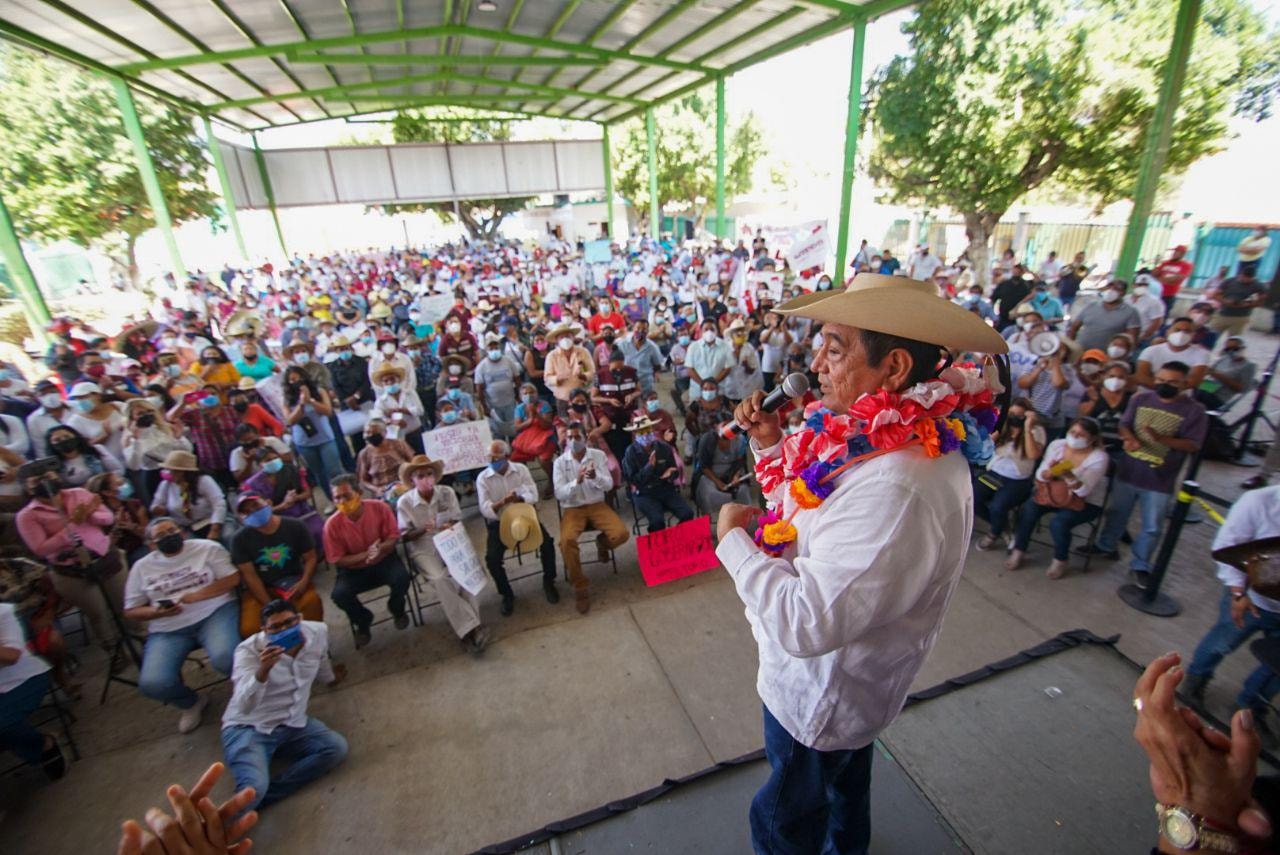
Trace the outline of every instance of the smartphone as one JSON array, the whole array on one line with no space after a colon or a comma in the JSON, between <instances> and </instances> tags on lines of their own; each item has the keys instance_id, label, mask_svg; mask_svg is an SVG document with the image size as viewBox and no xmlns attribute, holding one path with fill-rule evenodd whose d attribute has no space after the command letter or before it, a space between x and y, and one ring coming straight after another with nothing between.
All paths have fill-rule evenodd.
<instances>
[{"instance_id":1,"label":"smartphone","mask_svg":"<svg viewBox=\"0 0 1280 855\"><path fill-rule=\"evenodd\" d=\"M156 607L162 609L170 609L176 604L174 599L158 599L155 603Z\"/></svg>"},{"instance_id":2,"label":"smartphone","mask_svg":"<svg viewBox=\"0 0 1280 855\"><path fill-rule=\"evenodd\" d=\"M194 390L184 394L183 397L184 402L189 405L197 405L201 399L205 396L205 392L202 390Z\"/></svg>"}]
</instances>

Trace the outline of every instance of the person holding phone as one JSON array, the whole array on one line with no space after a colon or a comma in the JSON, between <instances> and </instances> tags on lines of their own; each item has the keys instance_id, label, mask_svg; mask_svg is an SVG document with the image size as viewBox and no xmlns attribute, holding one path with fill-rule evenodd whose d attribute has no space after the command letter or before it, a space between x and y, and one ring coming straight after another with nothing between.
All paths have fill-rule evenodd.
<instances>
[{"instance_id":1,"label":"person holding phone","mask_svg":"<svg viewBox=\"0 0 1280 855\"><path fill-rule=\"evenodd\" d=\"M344 760L349 750L346 739L306 712L316 678L332 689L346 677L345 666L330 664L327 626L321 621L303 620L294 601L275 598L261 609L262 630L243 640L235 649L232 673L233 693L223 716L221 738L225 762L235 778L236 791L253 788L253 798L241 806L243 810L263 809L295 792L304 785L328 773ZM273 776L272 759L290 761Z\"/></svg>"},{"instance_id":2,"label":"person holding phone","mask_svg":"<svg viewBox=\"0 0 1280 855\"><path fill-rule=\"evenodd\" d=\"M344 472L338 446L329 418L334 412L331 397L325 389L314 384L303 369L297 366L290 366L284 374L286 422L290 427L293 444L306 466L308 471L326 495L332 500L331 480Z\"/></svg>"}]
</instances>

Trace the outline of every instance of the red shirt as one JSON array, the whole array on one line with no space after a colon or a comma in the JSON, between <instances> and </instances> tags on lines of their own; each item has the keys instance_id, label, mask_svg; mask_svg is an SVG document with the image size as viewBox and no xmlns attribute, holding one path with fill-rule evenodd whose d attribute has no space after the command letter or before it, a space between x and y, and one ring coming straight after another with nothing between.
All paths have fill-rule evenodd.
<instances>
[{"instance_id":1,"label":"red shirt","mask_svg":"<svg viewBox=\"0 0 1280 855\"><path fill-rule=\"evenodd\" d=\"M1184 260L1171 260L1162 261L1152 272L1156 279L1162 283L1162 297L1174 297L1193 272L1194 266L1191 262Z\"/></svg>"},{"instance_id":2,"label":"red shirt","mask_svg":"<svg viewBox=\"0 0 1280 855\"><path fill-rule=\"evenodd\" d=\"M264 407L257 403L250 403L242 417L243 422L255 426L260 435L278 437L282 435L283 427L282 423L271 415Z\"/></svg>"},{"instance_id":3,"label":"red shirt","mask_svg":"<svg viewBox=\"0 0 1280 855\"><path fill-rule=\"evenodd\" d=\"M592 316L588 322L588 328L594 338L601 338L604 325L611 326L614 330L620 334L626 327L626 321L624 316L615 310L612 314L607 315L597 314Z\"/></svg>"},{"instance_id":4,"label":"red shirt","mask_svg":"<svg viewBox=\"0 0 1280 855\"><path fill-rule=\"evenodd\" d=\"M335 513L326 521L323 532L324 548L327 560L336 565L338 560L348 555L363 553L377 540L397 539L400 534L395 514L386 503L379 500L362 500L363 511L358 519L352 520L340 511ZM355 567L341 569L359 569L368 565L363 562Z\"/></svg>"}]
</instances>

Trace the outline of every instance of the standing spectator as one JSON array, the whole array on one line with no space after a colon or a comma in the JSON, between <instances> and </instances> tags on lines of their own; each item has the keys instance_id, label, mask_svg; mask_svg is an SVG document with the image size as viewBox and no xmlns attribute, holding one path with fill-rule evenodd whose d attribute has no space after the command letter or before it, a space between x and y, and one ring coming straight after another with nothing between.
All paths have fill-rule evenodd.
<instances>
[{"instance_id":1,"label":"standing spectator","mask_svg":"<svg viewBox=\"0 0 1280 855\"><path fill-rule=\"evenodd\" d=\"M1173 247L1169 258L1159 263L1153 271L1153 276L1161 284L1162 297L1167 313L1172 313L1179 292L1190 277L1194 269L1194 264L1184 258L1188 249L1184 244Z\"/></svg>"},{"instance_id":2,"label":"standing spectator","mask_svg":"<svg viewBox=\"0 0 1280 855\"><path fill-rule=\"evenodd\" d=\"M756 391L763 388L763 379L759 360L755 349L748 341L748 331L742 318L738 318L725 330L731 341L732 368L721 384L725 396L732 402L743 400Z\"/></svg>"},{"instance_id":3,"label":"standing spectator","mask_svg":"<svg viewBox=\"0 0 1280 855\"><path fill-rule=\"evenodd\" d=\"M514 414L516 402L516 386L520 381L522 368L520 363L504 351L503 340L494 334L486 337L485 358L474 368L474 379L478 395L487 413L491 430L494 436L510 440L515 437Z\"/></svg>"},{"instance_id":4,"label":"standing spectator","mask_svg":"<svg viewBox=\"0 0 1280 855\"><path fill-rule=\"evenodd\" d=\"M1068 267L1057 282L1058 298L1064 310L1069 312L1078 294L1081 285L1088 272L1087 268L1081 267L1072 268Z\"/></svg>"},{"instance_id":5,"label":"standing spectator","mask_svg":"<svg viewBox=\"0 0 1280 855\"><path fill-rule=\"evenodd\" d=\"M1163 323L1166 313L1165 305L1158 295L1151 293L1152 285L1156 284L1153 278L1146 272L1140 271L1135 278L1135 282L1126 300L1139 314L1141 329L1136 340L1141 344L1149 342L1155 335Z\"/></svg>"},{"instance_id":6,"label":"standing spectator","mask_svg":"<svg viewBox=\"0 0 1280 855\"><path fill-rule=\"evenodd\" d=\"M942 261L936 256L931 254L929 246L925 243L921 243L917 251L910 261L909 278L928 282L932 282L934 276L942 265Z\"/></svg>"},{"instance_id":7,"label":"standing spectator","mask_svg":"<svg viewBox=\"0 0 1280 855\"><path fill-rule=\"evenodd\" d=\"M138 688L145 696L183 709L178 732L186 734L197 728L209 699L208 694L199 695L183 683L181 671L188 654L200 646L206 650L211 667L225 675L230 673L236 645L239 641L239 606L233 593L241 578L224 546L207 539L185 540L177 522L164 516L153 519L147 529L148 540L154 551L135 563L129 573L125 593L125 617L148 624Z\"/></svg>"},{"instance_id":8,"label":"standing spectator","mask_svg":"<svg viewBox=\"0 0 1280 855\"><path fill-rule=\"evenodd\" d=\"M386 585L390 590L388 605L398 631L407 628L410 622L406 609L406 600L411 582L411 578L394 550L400 536L394 513L384 501L362 499L356 477L350 474L342 474L332 479L333 499L338 509L326 522L324 530L325 557L337 568L332 599L352 623L355 646L359 649L371 641L372 612L359 601L358 594Z\"/></svg>"},{"instance_id":9,"label":"standing spectator","mask_svg":"<svg viewBox=\"0 0 1280 855\"><path fill-rule=\"evenodd\" d=\"M1012 321L1012 315L1017 306L1030 294L1031 289L1028 283L1024 278L1025 269L1020 265L1014 265L1010 275L997 284L991 294L991 301L993 306L998 306L998 315L996 325L996 330L1004 330Z\"/></svg>"},{"instance_id":10,"label":"standing spectator","mask_svg":"<svg viewBox=\"0 0 1280 855\"><path fill-rule=\"evenodd\" d=\"M1050 439L1061 437L1068 418L1063 406L1064 393L1075 378L1075 370L1066 363L1069 340L1063 339L1054 353L1049 356L1039 358L1032 367L1017 380L1017 387L1024 391Z\"/></svg>"},{"instance_id":11,"label":"standing spectator","mask_svg":"<svg viewBox=\"0 0 1280 855\"><path fill-rule=\"evenodd\" d=\"M1267 290L1255 277L1256 264L1248 267L1242 262L1236 275L1223 283L1218 292L1220 307L1209 323L1210 328L1216 332L1239 336L1247 329L1253 309L1262 304L1265 299Z\"/></svg>"},{"instance_id":12,"label":"standing spectator","mask_svg":"<svg viewBox=\"0 0 1280 855\"><path fill-rule=\"evenodd\" d=\"M1123 280L1113 280L1101 291L1101 300L1087 305L1073 317L1068 333L1084 350L1105 348L1113 337L1122 333L1127 334L1135 342L1142 327L1142 321L1137 309L1122 300L1128 287Z\"/></svg>"},{"instance_id":13,"label":"standing spectator","mask_svg":"<svg viewBox=\"0 0 1280 855\"><path fill-rule=\"evenodd\" d=\"M617 346L623 355L625 364L635 370L641 389L646 392L653 389L655 374L661 370L665 361L657 344L648 338L649 325L646 320L638 320L633 325L631 335L618 341Z\"/></svg>"},{"instance_id":14,"label":"standing spectator","mask_svg":"<svg viewBox=\"0 0 1280 855\"><path fill-rule=\"evenodd\" d=\"M240 598L240 633L245 638L260 630L260 612L267 604L279 599L288 601L309 620L323 621L323 604L313 584L318 559L317 545L306 525L297 519L285 517L275 513L269 499L247 492L240 496L236 509L243 525L233 538L230 551L232 561L240 572L245 591Z\"/></svg>"},{"instance_id":15,"label":"standing spectator","mask_svg":"<svg viewBox=\"0 0 1280 855\"><path fill-rule=\"evenodd\" d=\"M1247 273L1250 278L1256 277L1258 265L1270 246L1271 240L1266 226L1258 226L1237 245L1237 255L1238 259L1237 276Z\"/></svg>"},{"instance_id":16,"label":"standing spectator","mask_svg":"<svg viewBox=\"0 0 1280 855\"><path fill-rule=\"evenodd\" d=\"M1159 344L1150 345L1139 353L1135 380L1138 385L1149 388L1154 385L1154 372L1170 361L1178 361L1190 366L1191 372L1188 378L1188 389L1196 389L1207 374L1210 355L1208 350L1192 343L1194 326L1190 318L1183 317L1175 320L1170 324L1165 341Z\"/></svg>"},{"instance_id":17,"label":"standing spectator","mask_svg":"<svg viewBox=\"0 0 1280 855\"><path fill-rule=\"evenodd\" d=\"M294 446L312 476L327 496L332 500L331 480L344 471L329 418L333 411L330 397L324 389L316 386L299 366L291 366L284 371L286 422L290 427Z\"/></svg>"},{"instance_id":18,"label":"standing spectator","mask_svg":"<svg viewBox=\"0 0 1280 855\"><path fill-rule=\"evenodd\" d=\"M901 266L899 260L893 256L892 252L886 248L882 253L879 267L874 272L884 275L896 275Z\"/></svg>"},{"instance_id":19,"label":"standing spectator","mask_svg":"<svg viewBox=\"0 0 1280 855\"><path fill-rule=\"evenodd\" d=\"M561 546L566 572L575 592L577 610L584 615L590 608L589 583L581 568L579 537L589 527L596 529L597 559L602 562L609 560L610 552L627 541L629 536L626 526L605 500L605 495L615 488L603 451L589 447L584 426L575 420L566 429L566 451L554 462L553 479L555 495L562 508L560 528Z\"/></svg>"},{"instance_id":20,"label":"standing spectator","mask_svg":"<svg viewBox=\"0 0 1280 855\"><path fill-rule=\"evenodd\" d=\"M478 506L487 526L486 565L501 598L500 614L508 617L514 610L514 595L503 565L505 548L500 535L500 520L506 510L519 503L532 505L538 501L538 491L525 464L510 462L510 449L507 443L496 439L490 446L490 463L476 479L476 486ZM539 553L543 574L542 585L547 602L554 604L560 601L555 585L556 572L554 542L540 522L541 538Z\"/></svg>"},{"instance_id":21,"label":"standing spectator","mask_svg":"<svg viewBox=\"0 0 1280 855\"><path fill-rule=\"evenodd\" d=\"M626 365L622 353L616 349L610 354L607 365L601 367L597 373L595 391L591 398L611 424L604 437L615 457L621 459L629 443L629 436L624 428L641 394L635 370Z\"/></svg>"},{"instance_id":22,"label":"standing spectator","mask_svg":"<svg viewBox=\"0 0 1280 855\"><path fill-rule=\"evenodd\" d=\"M1174 361L1167 363L1155 373L1155 384L1152 390L1136 393L1131 400L1119 428L1125 454L1118 460L1110 507L1104 526L1090 552L1115 560L1119 558L1117 546L1135 504L1141 507L1142 528L1132 545L1130 567L1138 584L1145 586L1151 567L1151 557L1159 536L1170 498L1177 485L1178 475L1186 456L1199 450L1207 434L1208 420L1203 406L1184 393L1190 368L1186 364Z\"/></svg>"},{"instance_id":23,"label":"standing spectator","mask_svg":"<svg viewBox=\"0 0 1280 855\"><path fill-rule=\"evenodd\" d=\"M559 414L563 416L567 413L570 395L576 389L589 385L596 374L595 364L589 351L574 342L574 327L563 325L550 331L548 336L556 348L546 357L544 382L555 397Z\"/></svg>"},{"instance_id":24,"label":"standing spectator","mask_svg":"<svg viewBox=\"0 0 1280 855\"><path fill-rule=\"evenodd\" d=\"M1022 397L1013 399L1009 406L1004 426L996 439L994 455L984 470L972 472L976 516L988 522L990 531L978 540L976 545L979 550L990 550L1000 539L1008 522L1009 512L1026 502L1034 489L1033 475L1038 461L1045 448L1047 436L1030 401Z\"/></svg>"},{"instance_id":25,"label":"standing spectator","mask_svg":"<svg viewBox=\"0 0 1280 855\"><path fill-rule=\"evenodd\" d=\"M1130 371L1127 363L1117 361L1107 364L1101 384L1090 388L1080 406L1079 415L1093 418L1099 425L1105 450L1116 460L1122 451L1123 443L1119 433L1119 426L1132 395Z\"/></svg>"},{"instance_id":26,"label":"standing spectator","mask_svg":"<svg viewBox=\"0 0 1280 855\"><path fill-rule=\"evenodd\" d=\"M0 750L9 750L30 765L40 765L51 780L60 779L66 772L66 760L55 737L38 731L26 721L42 703L50 688L49 666L28 649L27 641L13 603L0 603Z\"/></svg>"},{"instance_id":27,"label":"standing spectator","mask_svg":"<svg viewBox=\"0 0 1280 855\"><path fill-rule=\"evenodd\" d=\"M728 342L720 338L715 321L709 319L703 322L700 338L689 346L685 358L685 364L688 369L691 383L701 387L705 381L710 381L719 386L728 376L734 365L733 351Z\"/></svg>"},{"instance_id":28,"label":"standing spectator","mask_svg":"<svg viewBox=\"0 0 1280 855\"><path fill-rule=\"evenodd\" d=\"M61 395L57 386L50 380L46 379L38 382L35 387L36 399L41 406L26 417L26 426L31 440L33 453L37 458L49 456L50 450L46 437L53 427L66 423L72 413Z\"/></svg>"},{"instance_id":29,"label":"standing spectator","mask_svg":"<svg viewBox=\"0 0 1280 855\"><path fill-rule=\"evenodd\" d=\"M168 417L183 423L195 447L195 455L201 467L216 478L224 486L233 487L235 482L230 470L230 453L236 443L235 432L239 419L235 411L224 405L216 387L206 386L200 390L194 407L185 395Z\"/></svg>"}]
</instances>

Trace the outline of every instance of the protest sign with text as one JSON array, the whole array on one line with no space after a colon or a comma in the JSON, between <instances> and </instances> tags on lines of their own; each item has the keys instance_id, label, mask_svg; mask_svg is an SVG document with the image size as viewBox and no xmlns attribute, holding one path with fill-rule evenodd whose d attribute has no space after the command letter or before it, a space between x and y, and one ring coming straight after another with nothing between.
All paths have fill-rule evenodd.
<instances>
[{"instance_id":1,"label":"protest sign with text","mask_svg":"<svg viewBox=\"0 0 1280 855\"><path fill-rule=\"evenodd\" d=\"M702 516L668 528L642 536L637 539L637 554L642 575L648 586L654 586L682 578L720 566L712 542L709 516Z\"/></svg>"},{"instance_id":2,"label":"protest sign with text","mask_svg":"<svg viewBox=\"0 0 1280 855\"><path fill-rule=\"evenodd\" d=\"M433 538L434 544L450 575L459 586L474 596L479 594L486 585L487 576L470 539L460 523L436 533Z\"/></svg>"},{"instance_id":3,"label":"protest sign with text","mask_svg":"<svg viewBox=\"0 0 1280 855\"><path fill-rule=\"evenodd\" d=\"M425 453L433 459L443 461L445 474L481 468L489 464L489 448L492 438L488 420L483 419L451 426L435 428L422 434Z\"/></svg>"}]
</instances>

